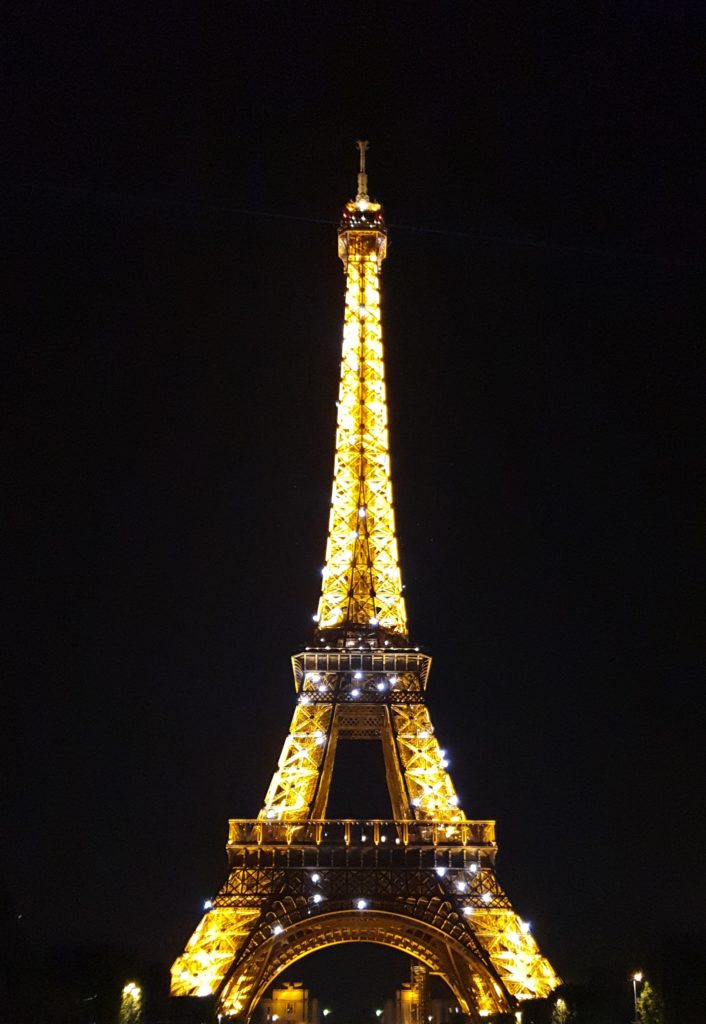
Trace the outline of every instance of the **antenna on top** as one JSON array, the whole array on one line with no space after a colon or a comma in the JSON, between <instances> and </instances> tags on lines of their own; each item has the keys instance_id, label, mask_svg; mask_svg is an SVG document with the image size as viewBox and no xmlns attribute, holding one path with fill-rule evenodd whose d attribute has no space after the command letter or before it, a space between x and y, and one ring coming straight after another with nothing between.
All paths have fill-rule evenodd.
<instances>
[{"instance_id":1,"label":"antenna on top","mask_svg":"<svg viewBox=\"0 0 706 1024\"><path fill-rule=\"evenodd\" d=\"M356 201L363 201L367 202L369 198L367 190L367 175L365 167L365 156L366 152L369 147L369 142L366 140L358 140L356 143L360 156L360 161L358 177L358 187Z\"/></svg>"}]
</instances>

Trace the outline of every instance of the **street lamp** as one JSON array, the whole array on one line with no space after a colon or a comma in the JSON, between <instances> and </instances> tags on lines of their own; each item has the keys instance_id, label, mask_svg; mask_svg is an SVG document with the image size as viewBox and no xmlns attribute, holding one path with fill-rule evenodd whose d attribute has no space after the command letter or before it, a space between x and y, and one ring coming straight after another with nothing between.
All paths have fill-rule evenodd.
<instances>
[{"instance_id":1,"label":"street lamp","mask_svg":"<svg viewBox=\"0 0 706 1024\"><path fill-rule=\"evenodd\" d=\"M643 977L642 972L638 971L633 974L632 978L634 1002L634 1022L637 1024L638 1020L637 988L638 983L642 983Z\"/></svg>"},{"instance_id":2,"label":"street lamp","mask_svg":"<svg viewBox=\"0 0 706 1024\"><path fill-rule=\"evenodd\" d=\"M124 985L121 995L120 1018L120 1024L139 1024L142 1015L141 1011L142 991L140 985L134 982L129 982Z\"/></svg>"}]
</instances>

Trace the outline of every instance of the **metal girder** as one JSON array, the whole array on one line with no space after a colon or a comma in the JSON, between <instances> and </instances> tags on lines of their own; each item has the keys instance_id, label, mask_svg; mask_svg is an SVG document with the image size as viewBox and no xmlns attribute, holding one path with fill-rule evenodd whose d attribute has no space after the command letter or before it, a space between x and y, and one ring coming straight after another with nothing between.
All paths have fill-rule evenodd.
<instances>
[{"instance_id":1,"label":"metal girder","mask_svg":"<svg viewBox=\"0 0 706 1024\"><path fill-rule=\"evenodd\" d=\"M451 823L463 820L465 816L459 805L459 801L449 774L446 770L448 762L435 737L428 709L424 704L394 704L392 708L393 728L400 761L411 803L417 817L422 818L426 816L447 821Z\"/></svg>"},{"instance_id":2,"label":"metal girder","mask_svg":"<svg viewBox=\"0 0 706 1024\"><path fill-rule=\"evenodd\" d=\"M319 779L326 741L332 714L332 706L328 704L307 705L301 702L296 708L277 768L265 798L265 802L261 815L268 819L285 819L290 816L302 817L309 813Z\"/></svg>"}]
</instances>

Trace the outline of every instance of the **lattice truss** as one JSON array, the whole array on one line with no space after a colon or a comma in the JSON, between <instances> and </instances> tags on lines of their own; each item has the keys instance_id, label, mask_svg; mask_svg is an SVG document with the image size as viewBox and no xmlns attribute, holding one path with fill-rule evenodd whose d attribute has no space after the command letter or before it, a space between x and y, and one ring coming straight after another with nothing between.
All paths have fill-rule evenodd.
<instances>
[{"instance_id":1,"label":"lattice truss","mask_svg":"<svg viewBox=\"0 0 706 1024\"><path fill-rule=\"evenodd\" d=\"M411 804L411 815L422 821L425 817L452 823L464 820L465 816L459 805L459 801L450 776L446 770L448 761L435 736L428 709L425 704L392 704L393 729L397 742L397 750Z\"/></svg>"},{"instance_id":2,"label":"lattice truss","mask_svg":"<svg viewBox=\"0 0 706 1024\"><path fill-rule=\"evenodd\" d=\"M250 908L236 908L221 906L207 910L189 941L182 955L176 959L171 969L171 994L175 996L208 996L216 992L248 936L254 922L260 915L260 904Z\"/></svg>"},{"instance_id":3,"label":"lattice truss","mask_svg":"<svg viewBox=\"0 0 706 1024\"><path fill-rule=\"evenodd\" d=\"M561 983L550 963L540 952L536 942L529 930L529 926L510 908L500 907L473 909L472 924L475 935L487 952L496 971L511 995L518 999L547 997ZM502 891L495 881L498 892Z\"/></svg>"},{"instance_id":4,"label":"lattice truss","mask_svg":"<svg viewBox=\"0 0 706 1024\"><path fill-rule=\"evenodd\" d=\"M409 817L420 819L428 818L451 823L466 819L447 769L448 761L435 736L428 709L424 703L392 704L393 731L397 742L399 762L410 801ZM301 703L297 705L287 737L260 816L269 819L301 819L311 815L313 801L331 732L333 708L329 702L313 704ZM300 700L307 701L306 693Z\"/></svg>"},{"instance_id":5,"label":"lattice truss","mask_svg":"<svg viewBox=\"0 0 706 1024\"><path fill-rule=\"evenodd\" d=\"M275 772L265 798L265 804L259 816L270 819L304 818L311 813L311 807L316 790L331 723L332 705L323 703L310 705L301 703L295 709L291 725Z\"/></svg>"},{"instance_id":6,"label":"lattice truss","mask_svg":"<svg viewBox=\"0 0 706 1024\"><path fill-rule=\"evenodd\" d=\"M392 496L380 304L379 267L384 249L377 238L378 232L347 231L346 248L347 280L333 488L322 590L316 618L321 629L346 626L381 627L396 635L407 636L407 623L399 565Z\"/></svg>"}]
</instances>

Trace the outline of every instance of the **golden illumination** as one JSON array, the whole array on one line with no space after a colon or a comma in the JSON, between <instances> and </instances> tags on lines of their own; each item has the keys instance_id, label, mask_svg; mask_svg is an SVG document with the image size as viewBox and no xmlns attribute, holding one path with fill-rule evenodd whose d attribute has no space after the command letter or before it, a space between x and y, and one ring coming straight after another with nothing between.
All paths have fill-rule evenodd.
<instances>
[{"instance_id":1,"label":"golden illumination","mask_svg":"<svg viewBox=\"0 0 706 1024\"><path fill-rule=\"evenodd\" d=\"M462 821L465 817L458 803L458 798L449 774L444 767L444 759L441 754L438 742L433 734L433 728L428 709L423 703L392 705L393 728L399 755L399 760L415 817L422 819L427 817L450 822Z\"/></svg>"},{"instance_id":2,"label":"golden illumination","mask_svg":"<svg viewBox=\"0 0 706 1024\"><path fill-rule=\"evenodd\" d=\"M381 319L379 273L386 251L386 232L380 204L360 199L347 203L339 233L339 251L347 276L333 486L322 588L316 619L321 636L385 635L402 639L407 637L407 623L399 565L392 496Z\"/></svg>"},{"instance_id":3,"label":"golden illumination","mask_svg":"<svg viewBox=\"0 0 706 1024\"><path fill-rule=\"evenodd\" d=\"M268 819L286 819L290 817L303 818L309 814L320 775L321 766L325 750L325 743L331 720L332 708L330 704L305 705L300 703L295 710L289 733L280 756L278 766L266 795L261 817Z\"/></svg>"},{"instance_id":4,"label":"golden illumination","mask_svg":"<svg viewBox=\"0 0 706 1024\"><path fill-rule=\"evenodd\" d=\"M475 1019L516 1010L518 1000L547 996L560 982L495 878L495 822L467 819L450 776L448 757L438 742L424 696L432 659L409 643L394 524L380 308L379 268L386 253L386 230L380 205L369 198L365 168L366 143L362 143L357 196L345 206L337 244L347 274L332 504L314 644L292 657L297 703L278 763L258 817L230 821L228 840L229 873L171 971L173 996L216 996L219 1013L247 1018L275 978L296 960L326 946L347 942L373 942L403 950L446 980L464 1013ZM390 820L327 819L326 812L338 741L375 739L381 743L392 812Z\"/></svg>"}]
</instances>

